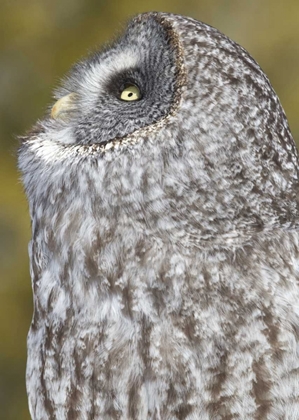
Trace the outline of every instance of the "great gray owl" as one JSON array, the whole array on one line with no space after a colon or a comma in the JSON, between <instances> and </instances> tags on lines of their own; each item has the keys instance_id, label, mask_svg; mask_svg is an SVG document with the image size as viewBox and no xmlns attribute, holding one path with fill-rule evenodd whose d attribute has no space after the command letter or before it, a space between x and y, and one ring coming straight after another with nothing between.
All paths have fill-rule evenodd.
<instances>
[{"instance_id":1,"label":"great gray owl","mask_svg":"<svg viewBox=\"0 0 299 420\"><path fill-rule=\"evenodd\" d=\"M134 18L117 41L75 66L56 95L58 101L49 114L20 144L19 164L29 202L32 225L32 239L29 247L34 299L34 314L28 338L27 386L31 416L34 420L63 419L144 420L299 419L299 269L298 156L283 109L265 74L245 50L212 27L190 18L162 13L145 13Z\"/></svg>"}]
</instances>

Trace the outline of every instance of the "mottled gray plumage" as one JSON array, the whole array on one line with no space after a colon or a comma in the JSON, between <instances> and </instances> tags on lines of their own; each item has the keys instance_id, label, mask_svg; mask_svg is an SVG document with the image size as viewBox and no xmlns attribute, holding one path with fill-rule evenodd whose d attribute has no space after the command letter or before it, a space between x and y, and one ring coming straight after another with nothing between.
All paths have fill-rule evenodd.
<instances>
[{"instance_id":1,"label":"mottled gray plumage","mask_svg":"<svg viewBox=\"0 0 299 420\"><path fill-rule=\"evenodd\" d=\"M109 47L77 65L58 92L57 99L71 93L73 103L63 114L63 118L46 118L21 142L19 164L29 202L32 222L32 240L29 247L34 298L34 315L28 338L27 388L32 419L171 420L278 419L299 420L299 315L298 156L282 107L265 74L245 50L215 29L190 18L160 13L148 13L133 18L122 38ZM137 102L120 101L119 92L127 83L139 86L143 97Z\"/></svg>"}]
</instances>

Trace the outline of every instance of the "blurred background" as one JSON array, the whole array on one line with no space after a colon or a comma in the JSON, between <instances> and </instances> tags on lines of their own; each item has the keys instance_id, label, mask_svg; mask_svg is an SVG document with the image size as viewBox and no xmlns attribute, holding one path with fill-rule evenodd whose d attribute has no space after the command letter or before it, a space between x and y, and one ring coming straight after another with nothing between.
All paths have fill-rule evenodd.
<instances>
[{"instance_id":1,"label":"blurred background","mask_svg":"<svg viewBox=\"0 0 299 420\"><path fill-rule=\"evenodd\" d=\"M98 0L0 0L0 212L0 420L29 420L25 387L26 337L32 314L32 300L27 251L27 244L30 238L30 224L27 205L16 167L17 136L25 133L37 119L42 117L51 98L51 92L71 65L119 31L130 15L150 10L165 11L191 16L216 27L246 48L258 62L269 77L285 109L295 140L299 141L299 0L149 0L145 1L127 0L112 1Z\"/></svg>"}]
</instances>

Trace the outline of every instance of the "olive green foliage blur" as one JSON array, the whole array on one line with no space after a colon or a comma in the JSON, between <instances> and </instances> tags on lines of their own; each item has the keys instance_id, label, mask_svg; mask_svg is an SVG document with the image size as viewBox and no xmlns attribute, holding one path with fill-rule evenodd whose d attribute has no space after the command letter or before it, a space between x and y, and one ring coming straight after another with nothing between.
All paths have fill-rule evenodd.
<instances>
[{"instance_id":1,"label":"olive green foliage blur","mask_svg":"<svg viewBox=\"0 0 299 420\"><path fill-rule=\"evenodd\" d=\"M286 111L294 137L299 140L299 0L149 0L145 1L127 0L120 1L86 0L0 0L0 176L1 184L0 207L0 413L0 419L11 420L29 420L25 387L26 337L32 314L32 300L27 251L27 244L30 238L30 223L27 205L16 167L17 136L25 133L37 119L41 118L53 102L51 93L61 77L73 63L109 39L120 30L130 15L149 10L167 11L191 16L218 28L246 48L251 53L268 75Z\"/></svg>"}]
</instances>

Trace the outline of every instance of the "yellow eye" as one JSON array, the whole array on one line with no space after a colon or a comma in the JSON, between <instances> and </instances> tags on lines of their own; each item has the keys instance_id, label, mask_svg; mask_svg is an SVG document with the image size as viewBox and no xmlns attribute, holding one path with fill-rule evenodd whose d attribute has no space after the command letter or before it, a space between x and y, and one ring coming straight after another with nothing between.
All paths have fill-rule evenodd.
<instances>
[{"instance_id":1,"label":"yellow eye","mask_svg":"<svg viewBox=\"0 0 299 420\"><path fill-rule=\"evenodd\" d=\"M121 99L125 101L136 101L140 99L141 97L141 93L138 87L134 85L129 85L131 86L127 86L121 93L120 98Z\"/></svg>"}]
</instances>

